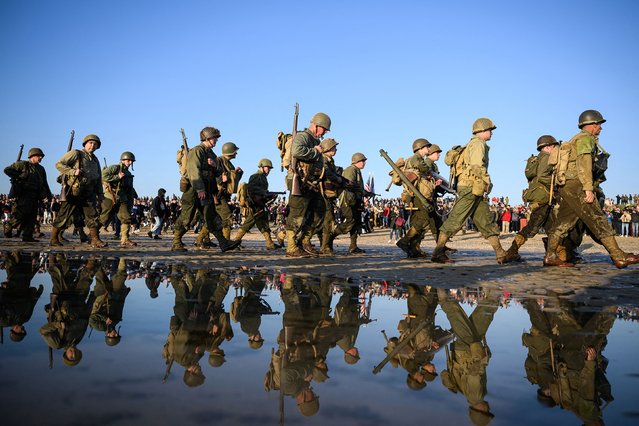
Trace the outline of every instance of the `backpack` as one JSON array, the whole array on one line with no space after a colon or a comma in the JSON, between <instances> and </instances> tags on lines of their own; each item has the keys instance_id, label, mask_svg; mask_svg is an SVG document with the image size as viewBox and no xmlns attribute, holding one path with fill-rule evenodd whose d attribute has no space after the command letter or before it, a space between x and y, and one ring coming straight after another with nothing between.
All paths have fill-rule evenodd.
<instances>
[{"instance_id":1,"label":"backpack","mask_svg":"<svg viewBox=\"0 0 639 426\"><path fill-rule=\"evenodd\" d=\"M181 149L177 151L176 157L176 161L178 165L181 178L182 177L186 177L187 159L188 149Z\"/></svg>"},{"instance_id":2,"label":"backpack","mask_svg":"<svg viewBox=\"0 0 639 426\"><path fill-rule=\"evenodd\" d=\"M240 183L237 189L237 201L240 207L250 207L250 204L247 184L245 182L241 182L243 183Z\"/></svg>"},{"instance_id":3,"label":"backpack","mask_svg":"<svg viewBox=\"0 0 639 426\"><path fill-rule=\"evenodd\" d=\"M400 186L404 185L400 177L395 170L391 170L389 173L390 177L391 175L391 180L394 185ZM395 162L395 164L399 167L397 168L403 169L405 165L405 161L403 157L399 157Z\"/></svg>"},{"instance_id":4,"label":"backpack","mask_svg":"<svg viewBox=\"0 0 639 426\"><path fill-rule=\"evenodd\" d=\"M525 175L529 183L537 176L538 158L538 157L533 154L528 158L525 169Z\"/></svg>"},{"instance_id":5,"label":"backpack","mask_svg":"<svg viewBox=\"0 0 639 426\"><path fill-rule=\"evenodd\" d=\"M464 164L464 156L463 154L467 146L455 145L451 149L447 151L444 160L445 164L450 167L450 176L449 180L451 189L456 190L457 184L457 177L462 173Z\"/></svg>"},{"instance_id":6,"label":"backpack","mask_svg":"<svg viewBox=\"0 0 639 426\"><path fill-rule=\"evenodd\" d=\"M276 143L277 147L280 152L281 164L284 169L288 169L291 163L292 150L292 146L293 138L292 134L284 134L281 130L277 135Z\"/></svg>"}]
</instances>

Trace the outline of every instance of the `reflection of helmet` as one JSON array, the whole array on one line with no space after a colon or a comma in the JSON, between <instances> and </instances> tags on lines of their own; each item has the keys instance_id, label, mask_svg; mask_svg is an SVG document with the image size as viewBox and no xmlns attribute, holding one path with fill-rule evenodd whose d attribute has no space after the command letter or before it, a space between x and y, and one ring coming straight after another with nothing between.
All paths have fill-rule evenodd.
<instances>
[{"instance_id":1,"label":"reflection of helmet","mask_svg":"<svg viewBox=\"0 0 639 426\"><path fill-rule=\"evenodd\" d=\"M419 138L414 141L412 145L412 149L414 153L421 149L422 148L431 146L430 142L427 140L423 138Z\"/></svg>"},{"instance_id":2,"label":"reflection of helmet","mask_svg":"<svg viewBox=\"0 0 639 426\"><path fill-rule=\"evenodd\" d=\"M218 352L214 352L209 355L208 361L210 366L215 368L219 367L223 365L225 361L224 353L225 352L222 351Z\"/></svg>"},{"instance_id":3,"label":"reflection of helmet","mask_svg":"<svg viewBox=\"0 0 639 426\"><path fill-rule=\"evenodd\" d=\"M474 134L488 130L492 130L496 129L496 127L492 121L490 119L486 118L480 118L474 121L472 128L472 133Z\"/></svg>"},{"instance_id":4,"label":"reflection of helmet","mask_svg":"<svg viewBox=\"0 0 639 426\"><path fill-rule=\"evenodd\" d=\"M126 151L121 154L120 161L127 160L136 161L135 157L133 153L128 151Z\"/></svg>"},{"instance_id":5,"label":"reflection of helmet","mask_svg":"<svg viewBox=\"0 0 639 426\"><path fill-rule=\"evenodd\" d=\"M98 150L101 146L101 141L99 137L97 135L93 134L89 134L84 137L82 145L83 146L89 141L95 141L97 144L97 148Z\"/></svg>"},{"instance_id":6,"label":"reflection of helmet","mask_svg":"<svg viewBox=\"0 0 639 426\"><path fill-rule=\"evenodd\" d=\"M331 121L330 117L326 114L321 112L317 112L311 119L311 123L324 128L328 131L330 131Z\"/></svg>"},{"instance_id":7,"label":"reflection of helmet","mask_svg":"<svg viewBox=\"0 0 639 426\"><path fill-rule=\"evenodd\" d=\"M203 384L205 380L205 376L200 372L198 373L194 373L187 370L185 370L183 380L186 385L190 387L195 387L199 386Z\"/></svg>"},{"instance_id":8,"label":"reflection of helmet","mask_svg":"<svg viewBox=\"0 0 639 426\"><path fill-rule=\"evenodd\" d=\"M543 135L538 139L537 144L537 150L540 151L543 147L553 145L558 145L557 141L553 136L549 135Z\"/></svg>"},{"instance_id":9,"label":"reflection of helmet","mask_svg":"<svg viewBox=\"0 0 639 426\"><path fill-rule=\"evenodd\" d=\"M108 346L113 346L117 345L120 341L121 340L121 336L117 335L118 336L108 337L110 336L105 336L105 341Z\"/></svg>"},{"instance_id":10,"label":"reflection of helmet","mask_svg":"<svg viewBox=\"0 0 639 426\"><path fill-rule=\"evenodd\" d=\"M273 164L270 159L266 158L264 158L260 160L258 164L258 168L265 167L273 168Z\"/></svg>"},{"instance_id":11,"label":"reflection of helmet","mask_svg":"<svg viewBox=\"0 0 639 426\"><path fill-rule=\"evenodd\" d=\"M319 410L319 398L315 395L314 399L307 401L299 403L298 406L300 413L305 416L312 416L316 414Z\"/></svg>"},{"instance_id":12,"label":"reflection of helmet","mask_svg":"<svg viewBox=\"0 0 639 426\"><path fill-rule=\"evenodd\" d=\"M344 359L346 363L352 365L358 362L360 358L358 355L353 355L346 352L344 354Z\"/></svg>"},{"instance_id":13,"label":"reflection of helmet","mask_svg":"<svg viewBox=\"0 0 639 426\"><path fill-rule=\"evenodd\" d=\"M67 356L66 349L63 353L63 360L66 366L72 366L78 365L82 358L82 351L77 348L76 349L77 352L75 360L70 360Z\"/></svg>"},{"instance_id":14,"label":"reflection of helmet","mask_svg":"<svg viewBox=\"0 0 639 426\"><path fill-rule=\"evenodd\" d=\"M362 153L356 152L358 153L353 154L352 156L352 160L351 164L354 164L361 161L365 161L367 160L366 156Z\"/></svg>"},{"instance_id":15,"label":"reflection of helmet","mask_svg":"<svg viewBox=\"0 0 639 426\"><path fill-rule=\"evenodd\" d=\"M494 416L490 411L480 411L469 407L468 412L469 410L469 417L471 421L474 425L481 426L485 426L489 424L492 420ZM488 405L487 403L484 404Z\"/></svg>"},{"instance_id":16,"label":"reflection of helmet","mask_svg":"<svg viewBox=\"0 0 639 426\"><path fill-rule=\"evenodd\" d=\"M264 339L261 339L256 341L254 340L248 340L249 347L256 350L262 347L263 345Z\"/></svg>"},{"instance_id":17,"label":"reflection of helmet","mask_svg":"<svg viewBox=\"0 0 639 426\"><path fill-rule=\"evenodd\" d=\"M321 141L320 145L321 147L323 152L325 152L329 151L334 147L339 144L337 141L332 138L327 138Z\"/></svg>"},{"instance_id":18,"label":"reflection of helmet","mask_svg":"<svg viewBox=\"0 0 639 426\"><path fill-rule=\"evenodd\" d=\"M438 145L434 144L429 147L428 154L429 155L433 154L437 152L442 152L441 148Z\"/></svg>"},{"instance_id":19,"label":"reflection of helmet","mask_svg":"<svg viewBox=\"0 0 639 426\"><path fill-rule=\"evenodd\" d=\"M227 155L231 155L236 153L239 149L236 144L235 144L231 142L226 142L222 147L222 154Z\"/></svg>"},{"instance_id":20,"label":"reflection of helmet","mask_svg":"<svg viewBox=\"0 0 639 426\"><path fill-rule=\"evenodd\" d=\"M221 137L221 134L219 130L213 127L206 127L201 130L200 135L200 141L204 141L210 138L217 138Z\"/></svg>"},{"instance_id":21,"label":"reflection of helmet","mask_svg":"<svg viewBox=\"0 0 639 426\"><path fill-rule=\"evenodd\" d=\"M27 333L26 334L26 330L22 333L16 333L12 328L10 331L10 339L14 342L19 342L23 340Z\"/></svg>"},{"instance_id":22,"label":"reflection of helmet","mask_svg":"<svg viewBox=\"0 0 639 426\"><path fill-rule=\"evenodd\" d=\"M33 156L40 156L44 157L45 156L43 152L40 148L31 148L28 152L28 158L30 158Z\"/></svg>"},{"instance_id":23,"label":"reflection of helmet","mask_svg":"<svg viewBox=\"0 0 639 426\"><path fill-rule=\"evenodd\" d=\"M409 373L407 376L406 382L409 389L414 390L421 390L425 388L427 384L426 381L422 382L419 382L415 380L413 376Z\"/></svg>"},{"instance_id":24,"label":"reflection of helmet","mask_svg":"<svg viewBox=\"0 0 639 426\"><path fill-rule=\"evenodd\" d=\"M599 111L593 110L586 110L580 114L579 119L578 127L581 128L588 124L600 124L606 122L602 115Z\"/></svg>"}]
</instances>

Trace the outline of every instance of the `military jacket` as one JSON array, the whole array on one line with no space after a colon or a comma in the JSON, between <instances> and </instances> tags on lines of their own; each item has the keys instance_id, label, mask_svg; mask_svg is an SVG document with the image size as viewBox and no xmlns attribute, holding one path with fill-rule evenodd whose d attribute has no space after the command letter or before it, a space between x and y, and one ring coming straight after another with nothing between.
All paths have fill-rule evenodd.
<instances>
[{"instance_id":1,"label":"military jacket","mask_svg":"<svg viewBox=\"0 0 639 426\"><path fill-rule=\"evenodd\" d=\"M490 177L488 173L489 161L489 147L486 142L477 136L473 136L467 145L463 153L463 169L459 178L458 186L472 186L477 181L483 181L486 185L490 184Z\"/></svg>"},{"instance_id":2,"label":"military jacket","mask_svg":"<svg viewBox=\"0 0 639 426\"><path fill-rule=\"evenodd\" d=\"M247 185L247 189L249 196L253 201L266 200L267 195L269 186L268 182L267 177L260 169L249 178Z\"/></svg>"},{"instance_id":3,"label":"military jacket","mask_svg":"<svg viewBox=\"0 0 639 426\"><path fill-rule=\"evenodd\" d=\"M14 186L14 192L16 196L28 196L37 197L41 199L51 197L51 192L47 181L46 170L40 164L32 163L29 161L17 161L4 169L4 173L11 178Z\"/></svg>"},{"instance_id":4,"label":"military jacket","mask_svg":"<svg viewBox=\"0 0 639 426\"><path fill-rule=\"evenodd\" d=\"M217 172L216 161L216 157L212 150L208 148L202 143L189 151L187 155L187 177L195 192L206 192L211 196L217 189L215 178ZM213 165L208 164L211 158Z\"/></svg>"},{"instance_id":5,"label":"military jacket","mask_svg":"<svg viewBox=\"0 0 639 426\"><path fill-rule=\"evenodd\" d=\"M546 152L541 151L537 156L536 175L529 183L528 189L525 193L526 195L524 201L537 203L540 204L548 204L552 177L554 170L554 166L549 164L549 159L550 155Z\"/></svg>"},{"instance_id":6,"label":"military jacket","mask_svg":"<svg viewBox=\"0 0 639 426\"><path fill-rule=\"evenodd\" d=\"M60 160L56 163L56 167L61 174L67 176L67 181L73 188L74 195L87 195L96 194L99 196L103 196L101 169L98 158L92 153L90 153L84 150L71 150L64 154ZM76 169L81 169L81 174L75 178L74 174Z\"/></svg>"},{"instance_id":7,"label":"military jacket","mask_svg":"<svg viewBox=\"0 0 639 426\"><path fill-rule=\"evenodd\" d=\"M416 153L405 161L404 171L412 171L417 172L419 176L419 180L415 182L415 186L424 197L429 200L433 197L434 189L435 189L434 182L431 176L431 170L423 157L417 153Z\"/></svg>"},{"instance_id":8,"label":"military jacket","mask_svg":"<svg viewBox=\"0 0 639 426\"><path fill-rule=\"evenodd\" d=\"M119 202L128 202L132 203L137 196L137 194L133 186L133 176L128 167L121 163L117 165L113 165L106 167L102 170L102 176L105 198L111 199L114 203ZM121 178L118 176L121 171L125 175Z\"/></svg>"},{"instance_id":9,"label":"military jacket","mask_svg":"<svg viewBox=\"0 0 639 426\"><path fill-rule=\"evenodd\" d=\"M228 200L232 193L236 192L238 183L242 176L242 172L237 173L235 170L235 166L231 163L230 159L223 155L216 158L217 164L217 169L216 178L218 189L222 190L220 194ZM228 178L227 182L222 182L222 173L226 173Z\"/></svg>"},{"instance_id":10,"label":"military jacket","mask_svg":"<svg viewBox=\"0 0 639 426\"><path fill-rule=\"evenodd\" d=\"M425 158L424 161L430 172L439 174L440 173L437 165L434 161L429 158Z\"/></svg>"},{"instance_id":11,"label":"military jacket","mask_svg":"<svg viewBox=\"0 0 639 426\"><path fill-rule=\"evenodd\" d=\"M585 191L593 191L595 184L593 176L593 164L595 157L599 152L598 145L598 137L584 130L583 130L564 145L569 145L568 162L566 170L566 180L578 179L581 183Z\"/></svg>"},{"instance_id":12,"label":"military jacket","mask_svg":"<svg viewBox=\"0 0 639 426\"><path fill-rule=\"evenodd\" d=\"M340 203L351 207L359 205L363 202L364 192L364 185L361 170L354 165L350 165L343 171L342 176L352 182L353 185L344 190L340 196Z\"/></svg>"}]
</instances>

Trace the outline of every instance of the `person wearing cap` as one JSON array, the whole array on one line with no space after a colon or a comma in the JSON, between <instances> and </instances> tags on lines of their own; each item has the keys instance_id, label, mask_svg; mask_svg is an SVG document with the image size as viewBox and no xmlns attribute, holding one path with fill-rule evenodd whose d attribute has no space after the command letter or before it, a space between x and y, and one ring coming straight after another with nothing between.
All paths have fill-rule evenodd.
<instances>
[{"instance_id":1,"label":"person wearing cap","mask_svg":"<svg viewBox=\"0 0 639 426\"><path fill-rule=\"evenodd\" d=\"M544 266L558 266L567 267L574 266L574 263L562 260L558 255L558 248L571 230L581 220L596 240L600 241L609 254L614 265L620 269L639 262L639 255L625 252L619 248L614 231L610 225L605 214L597 200L596 194L599 183L605 181L604 168L598 160L603 158L607 164L608 155L599 143L599 136L602 130L602 124L606 122L601 113L595 110L586 110L580 114L578 122L579 133L562 145L557 168L557 190L560 201L553 227L549 230L546 254L543 262Z\"/></svg>"},{"instance_id":2,"label":"person wearing cap","mask_svg":"<svg viewBox=\"0 0 639 426\"><path fill-rule=\"evenodd\" d=\"M542 135L537 142L537 151L539 152L537 156L532 156L528 161L529 166L526 167L526 177L528 180L528 189L524 191L523 201L529 203L531 211L529 220L527 224L521 231L516 234L511 246L507 251L508 258L515 261L520 259L518 250L528 239L532 238L542 229L550 229L550 221L553 202L550 198L552 179L554 171L554 165L549 163L550 155L559 147L559 143L552 135Z\"/></svg>"},{"instance_id":3,"label":"person wearing cap","mask_svg":"<svg viewBox=\"0 0 639 426\"><path fill-rule=\"evenodd\" d=\"M269 191L269 184L267 178L273 168L273 164L269 158L263 158L258 163L258 171L252 175L246 185L247 206L243 212L245 219L235 236L235 241L241 241L243 237L252 227L256 225L266 241L266 246L267 250L274 250L282 247L283 241L278 241L277 246L273 241L266 204L276 198L278 194Z\"/></svg>"},{"instance_id":4,"label":"person wearing cap","mask_svg":"<svg viewBox=\"0 0 639 426\"><path fill-rule=\"evenodd\" d=\"M432 144L427 139L421 138L417 138L412 145L413 155L406 160L403 171L408 176L412 176L413 183L416 188L428 202L427 205L422 205L421 201L410 193L407 188L402 195L404 199L411 199L413 208L410 213L410 227L406 233L396 244L401 249L406 253L408 258L420 258L429 256L421 250L420 246L430 222L430 217L434 210L434 204L433 200L436 181L432 178L430 169L426 164L425 159Z\"/></svg>"},{"instance_id":5,"label":"person wearing cap","mask_svg":"<svg viewBox=\"0 0 639 426\"><path fill-rule=\"evenodd\" d=\"M243 175L243 171L240 167L236 167L232 164L231 160L236 158L239 148L234 142L227 142L222 145L222 155L217 157L217 168L219 173L216 177L218 191L216 197L217 197L216 210L222 221L222 233L226 239L231 239L231 231L233 224L233 213L230 206L232 194L237 193L238 185Z\"/></svg>"},{"instance_id":6,"label":"person wearing cap","mask_svg":"<svg viewBox=\"0 0 639 426\"><path fill-rule=\"evenodd\" d=\"M131 212L135 201L139 197L133 186L133 176L130 169L135 161L135 156L132 152L126 151L121 154L119 163L108 166L101 170L104 189L104 198L101 206L100 225L108 224L116 214L121 224L120 233L121 240L120 247L130 247L137 246L137 243L130 240L130 232L132 221L132 217Z\"/></svg>"},{"instance_id":7,"label":"person wearing cap","mask_svg":"<svg viewBox=\"0 0 639 426\"><path fill-rule=\"evenodd\" d=\"M95 248L101 248L109 245L98 238L100 224L96 204L104 199L100 162L94 152L101 147L101 140L96 134L88 134L83 140L83 150L71 150L64 154L55 166L62 175L63 183L62 191L69 191L64 194L66 199L61 202L60 209L52 225L50 246L62 246L59 235L74 222L74 215L77 211L84 216L85 223L90 232L90 245Z\"/></svg>"},{"instance_id":8,"label":"person wearing cap","mask_svg":"<svg viewBox=\"0 0 639 426\"><path fill-rule=\"evenodd\" d=\"M34 237L34 231L37 219L38 205L41 201L52 197L44 167L40 164L45 155L40 148L31 148L28 152L28 160L19 160L4 169L4 173L10 178L12 183L10 197L16 199L15 205L12 210L11 219L4 224L4 233L5 237L11 238L13 229L22 229L22 242L38 242Z\"/></svg>"},{"instance_id":9,"label":"person wearing cap","mask_svg":"<svg viewBox=\"0 0 639 426\"><path fill-rule=\"evenodd\" d=\"M286 226L286 236L287 240L286 257L299 257L316 256L320 254L311 244L311 238L322 224L325 212L325 204L321 192L321 183L323 179L323 150L320 144L322 137L331 129L331 119L327 114L319 112L315 114L310 121L309 127L296 133L292 143L292 162L295 166L289 188L291 192L288 203L289 211ZM301 245L297 243L299 238L301 241Z\"/></svg>"},{"instance_id":10,"label":"person wearing cap","mask_svg":"<svg viewBox=\"0 0 639 426\"><path fill-rule=\"evenodd\" d=\"M342 177L351 183L342 191L339 197L339 202L341 214L343 219L341 223L335 227L328 238L329 247L332 247L333 240L339 235L349 233L350 235L350 243L348 253L353 254L364 253L364 251L357 246L357 239L362 227L362 215L364 199L366 193L362 176L361 170L365 167L367 159L363 153L357 152L352 155L351 164L342 172Z\"/></svg>"},{"instance_id":11,"label":"person wearing cap","mask_svg":"<svg viewBox=\"0 0 639 426\"><path fill-rule=\"evenodd\" d=\"M486 239L495 252L497 263L502 264L513 260L508 257L499 240L500 231L492 214L485 196L492 190L492 182L488 173L489 157L489 147L487 143L492 137L492 133L497 128L489 118L479 118L473 123L472 130L473 136L461 154L463 162L457 171L458 182L457 187L458 198L444 223L441 227L436 246L431 258L432 262L443 263L453 263L446 253L446 242L458 232L470 216L481 234Z\"/></svg>"},{"instance_id":12,"label":"person wearing cap","mask_svg":"<svg viewBox=\"0 0 639 426\"><path fill-rule=\"evenodd\" d=\"M162 230L162 227L167 216L168 212L165 195L166 195L166 191L163 187L158 190L157 196L153 199L151 211L152 216L156 222L153 227L148 233L149 238L155 239L157 240L161 239L160 235Z\"/></svg>"}]
</instances>

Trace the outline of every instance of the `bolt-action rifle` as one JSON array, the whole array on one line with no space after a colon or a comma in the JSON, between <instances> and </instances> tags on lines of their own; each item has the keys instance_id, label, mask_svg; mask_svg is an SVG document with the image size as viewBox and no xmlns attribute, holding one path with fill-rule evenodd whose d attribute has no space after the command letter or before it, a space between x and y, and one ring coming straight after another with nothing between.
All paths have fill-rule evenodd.
<instances>
[{"instance_id":1,"label":"bolt-action rifle","mask_svg":"<svg viewBox=\"0 0 639 426\"><path fill-rule=\"evenodd\" d=\"M62 201L67 201L68 196L71 190L73 183L77 180L77 176L75 176L73 181L70 185L66 175L62 175L60 184L61 183L62 185L59 200ZM71 132L70 138L67 149L67 152L71 151L74 140L74 136L75 132L73 129ZM80 159L77 160L79 165Z\"/></svg>"}]
</instances>

